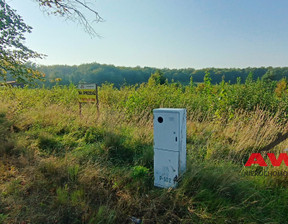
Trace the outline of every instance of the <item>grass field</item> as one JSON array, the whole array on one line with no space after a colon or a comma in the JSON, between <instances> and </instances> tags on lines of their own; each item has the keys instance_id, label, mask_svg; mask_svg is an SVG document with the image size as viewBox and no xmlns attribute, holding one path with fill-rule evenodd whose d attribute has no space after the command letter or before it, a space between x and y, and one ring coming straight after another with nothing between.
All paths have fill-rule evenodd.
<instances>
[{"instance_id":1,"label":"grass field","mask_svg":"<svg viewBox=\"0 0 288 224\"><path fill-rule=\"evenodd\" d=\"M224 82L212 86L207 76L205 82L197 85L183 86L176 83L160 85L151 80L146 84L117 89L107 83L99 89L100 109L99 114L94 104L87 104L82 106L82 117L79 113L76 86L56 86L51 89L40 88L34 89L1 88L0 94L0 223L132 223L131 216L141 219L143 223L287 223L288 203L288 184L287 177L275 176L244 176L243 172L263 169L257 165L248 168L244 166L251 153L258 152L264 147L288 131L287 122L288 95L285 79L277 83L254 82L249 80L244 84L230 85ZM175 107L187 109L187 170L177 189L161 189L153 186L153 120L152 109L160 107ZM268 152L280 153L287 147L286 139ZM279 167L273 167L269 162L266 171L288 171L284 163ZM267 159L265 151L262 155Z\"/></svg>"}]
</instances>

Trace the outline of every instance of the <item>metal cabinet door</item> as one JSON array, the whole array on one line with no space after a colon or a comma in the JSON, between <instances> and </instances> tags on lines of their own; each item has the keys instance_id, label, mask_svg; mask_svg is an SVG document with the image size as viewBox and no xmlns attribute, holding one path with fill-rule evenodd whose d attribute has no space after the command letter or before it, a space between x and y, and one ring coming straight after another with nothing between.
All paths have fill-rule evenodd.
<instances>
[{"instance_id":1,"label":"metal cabinet door","mask_svg":"<svg viewBox=\"0 0 288 224\"><path fill-rule=\"evenodd\" d=\"M179 152L174 151L170 151L158 149L154 149L154 186L163 187L163 188L176 187L177 185L177 179L179 176Z\"/></svg>"},{"instance_id":2,"label":"metal cabinet door","mask_svg":"<svg viewBox=\"0 0 288 224\"><path fill-rule=\"evenodd\" d=\"M164 149L176 151L179 151L180 142L179 135L180 130L179 129L180 125L179 123L180 117L179 113L175 112L164 112L160 113L154 113L154 121L153 119L154 127L154 148Z\"/></svg>"}]
</instances>

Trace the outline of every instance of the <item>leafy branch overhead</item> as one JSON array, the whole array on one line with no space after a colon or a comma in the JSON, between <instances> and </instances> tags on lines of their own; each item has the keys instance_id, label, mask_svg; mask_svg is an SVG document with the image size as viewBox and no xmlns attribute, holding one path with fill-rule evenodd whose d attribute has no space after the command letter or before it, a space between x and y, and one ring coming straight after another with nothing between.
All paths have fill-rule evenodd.
<instances>
[{"instance_id":1,"label":"leafy branch overhead","mask_svg":"<svg viewBox=\"0 0 288 224\"><path fill-rule=\"evenodd\" d=\"M92 22L102 22L104 21L97 11L95 11L89 3L84 0L34 0L38 2L39 2L40 8L41 6L43 10L49 14L53 14L59 16L65 17L66 19L78 22L78 23L84 27L85 31L91 35L92 36L99 36L95 31L92 26L91 27ZM92 16L92 18L93 18L91 22L88 18L88 16Z\"/></svg>"},{"instance_id":2,"label":"leafy branch overhead","mask_svg":"<svg viewBox=\"0 0 288 224\"><path fill-rule=\"evenodd\" d=\"M1 7L0 16L0 76L5 79L8 73L19 81L32 81L33 79L41 77L41 73L30 68L25 65L29 59L34 58L40 58L44 56L30 49L23 44L23 42L25 39L24 35L31 32L32 28L24 23L22 18L3 0L0 0L0 9Z\"/></svg>"},{"instance_id":3,"label":"leafy branch overhead","mask_svg":"<svg viewBox=\"0 0 288 224\"><path fill-rule=\"evenodd\" d=\"M31 82L36 79L41 79L43 74L30 66L27 66L30 59L41 58L45 56L30 49L24 45L25 35L27 33L31 33L32 27L25 24L21 16L17 14L15 10L10 7L4 0L0 0L0 78L6 80L8 75L21 82ZM64 17L73 21L78 21L91 36L99 36L92 27L88 17L91 12L94 18L92 22L99 22L103 21L100 15L83 0L34 0L39 3L40 7L45 10L48 14L52 14Z\"/></svg>"}]
</instances>

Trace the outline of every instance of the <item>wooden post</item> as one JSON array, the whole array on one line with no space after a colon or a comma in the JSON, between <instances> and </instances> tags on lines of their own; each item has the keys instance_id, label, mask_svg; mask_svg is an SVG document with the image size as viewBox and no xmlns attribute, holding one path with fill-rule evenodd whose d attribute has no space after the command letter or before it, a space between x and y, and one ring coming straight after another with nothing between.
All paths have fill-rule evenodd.
<instances>
[{"instance_id":1,"label":"wooden post","mask_svg":"<svg viewBox=\"0 0 288 224\"><path fill-rule=\"evenodd\" d=\"M82 115L82 105L80 101L79 103L79 112L80 118Z\"/></svg>"},{"instance_id":2,"label":"wooden post","mask_svg":"<svg viewBox=\"0 0 288 224\"><path fill-rule=\"evenodd\" d=\"M98 91L98 86L96 83L96 103L98 115L99 115L99 104Z\"/></svg>"}]
</instances>

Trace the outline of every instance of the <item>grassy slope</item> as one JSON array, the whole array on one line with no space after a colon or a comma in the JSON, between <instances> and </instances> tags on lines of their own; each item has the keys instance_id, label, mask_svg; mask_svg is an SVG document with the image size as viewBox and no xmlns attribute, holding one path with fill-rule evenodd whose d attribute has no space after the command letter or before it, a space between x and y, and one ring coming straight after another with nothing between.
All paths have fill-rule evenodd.
<instances>
[{"instance_id":1,"label":"grassy slope","mask_svg":"<svg viewBox=\"0 0 288 224\"><path fill-rule=\"evenodd\" d=\"M152 117L148 108L131 117L130 109L137 112L135 105L122 110L120 97L132 97L127 89L120 91L102 87L100 91L100 114L97 114L95 107L87 105L83 107L83 116L79 118L75 89L65 89L57 88L53 90L40 89L36 90L17 89L1 91L0 110L0 222L7 223L131 223L130 218L132 216L142 219L144 223L285 223L288 210L287 201L288 196L286 178L262 177L242 177L241 171L249 153L274 139L276 134L286 130L286 123L278 121L283 118L258 109L250 112L235 112L230 120L209 119L200 112L188 111L190 115L187 124L187 171L177 189L161 189L153 187L153 138ZM285 142L276 147L275 151L285 148ZM287 170L285 166L279 170Z\"/></svg>"}]
</instances>

